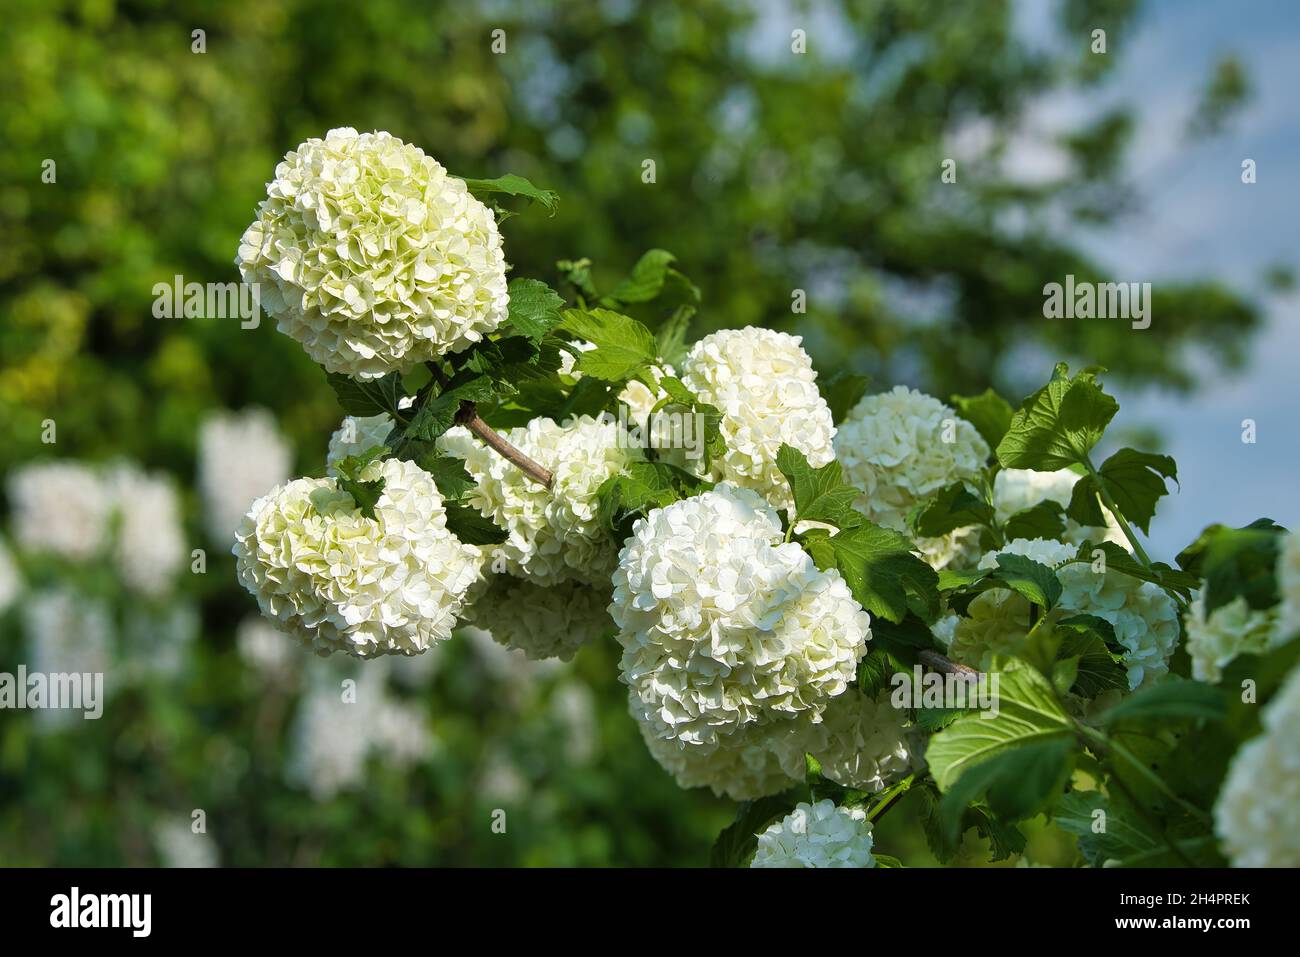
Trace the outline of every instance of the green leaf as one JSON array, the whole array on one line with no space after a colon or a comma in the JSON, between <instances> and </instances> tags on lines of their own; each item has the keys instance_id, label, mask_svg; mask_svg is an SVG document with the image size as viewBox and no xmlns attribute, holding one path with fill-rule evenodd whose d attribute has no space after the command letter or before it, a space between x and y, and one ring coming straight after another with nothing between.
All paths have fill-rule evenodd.
<instances>
[{"instance_id":1,"label":"green leaf","mask_svg":"<svg viewBox=\"0 0 1300 957\"><path fill-rule=\"evenodd\" d=\"M790 793L743 802L739 805L734 822L720 833L713 846L710 857L710 867L747 867L757 847L757 835L791 811L797 802Z\"/></svg>"},{"instance_id":2,"label":"green leaf","mask_svg":"<svg viewBox=\"0 0 1300 957\"><path fill-rule=\"evenodd\" d=\"M1177 466L1172 457L1122 448L1107 459L1099 469L1099 474L1112 499L1124 516L1148 534L1150 521L1154 515L1158 499L1167 493L1166 479L1177 481Z\"/></svg>"},{"instance_id":3,"label":"green leaf","mask_svg":"<svg viewBox=\"0 0 1300 957\"><path fill-rule=\"evenodd\" d=\"M1185 865L1171 850L1159 834L1152 831L1141 811L1120 795L1104 795L1097 791L1074 790L1057 802L1052 818L1062 831L1077 836L1079 850L1091 866L1098 868L1114 860L1124 867L1180 867ZM1216 850L1214 836L1199 827L1189 827L1186 834L1172 834L1172 839L1182 853L1198 866L1221 866L1222 862Z\"/></svg>"},{"instance_id":4,"label":"green leaf","mask_svg":"<svg viewBox=\"0 0 1300 957\"><path fill-rule=\"evenodd\" d=\"M869 377L840 370L821 380L819 384L819 391L831 410L833 423L840 424L852 409L865 395L870 383Z\"/></svg>"},{"instance_id":5,"label":"green leaf","mask_svg":"<svg viewBox=\"0 0 1300 957\"><path fill-rule=\"evenodd\" d=\"M554 191L537 187L527 179L516 174L506 174L494 179L480 179L461 177L473 195L481 200L488 196L487 202L492 203L495 196L502 195L525 198L529 203L536 202L553 215L559 202L559 196Z\"/></svg>"},{"instance_id":6,"label":"green leaf","mask_svg":"<svg viewBox=\"0 0 1300 957\"><path fill-rule=\"evenodd\" d=\"M370 448L359 454L347 456L335 463L336 483L340 489L350 495L363 516L372 520L376 518L375 508L384 491L386 483L382 477L371 480L363 480L360 475L368 465L388 454L389 447L382 445Z\"/></svg>"},{"instance_id":7,"label":"green leaf","mask_svg":"<svg viewBox=\"0 0 1300 957\"><path fill-rule=\"evenodd\" d=\"M1014 411L1008 402L990 388L980 395L967 397L956 395L951 396L950 402L961 417L971 423L985 440L991 449L996 449L1009 429Z\"/></svg>"},{"instance_id":8,"label":"green leaf","mask_svg":"<svg viewBox=\"0 0 1300 957\"><path fill-rule=\"evenodd\" d=\"M931 739L925 754L933 776L941 791L947 791L967 770L1006 751L1033 743L1072 739L1073 733L1069 719L1058 703L1051 686L1038 671L1026 665L998 673L997 701L998 709L997 717L986 717L984 712L961 718Z\"/></svg>"},{"instance_id":9,"label":"green leaf","mask_svg":"<svg viewBox=\"0 0 1300 957\"><path fill-rule=\"evenodd\" d=\"M1012 514L1003 525L1003 535L1008 542L1018 538L1033 539L1058 539L1065 532L1064 509L1057 501L1045 500L1028 508Z\"/></svg>"},{"instance_id":10,"label":"green leaf","mask_svg":"<svg viewBox=\"0 0 1300 957\"><path fill-rule=\"evenodd\" d=\"M491 400L496 395L492 376L467 371L455 377L439 395L428 398L419 407L404 432L404 439L432 443L451 427L462 402L478 402Z\"/></svg>"},{"instance_id":11,"label":"green leaf","mask_svg":"<svg viewBox=\"0 0 1300 957\"><path fill-rule=\"evenodd\" d=\"M326 373L327 381L334 391L343 410L346 415L365 417L387 414L399 420L406 417L397 404L404 397L401 376L396 373L390 373L378 379L368 380L356 380L337 373Z\"/></svg>"},{"instance_id":12,"label":"green leaf","mask_svg":"<svg viewBox=\"0 0 1300 957\"><path fill-rule=\"evenodd\" d=\"M1123 655L1111 649L1116 643L1113 628L1106 620L1090 615L1077 615L1057 621L1055 627L1062 636L1057 654L1059 659L1076 661L1074 678L1069 687L1077 693L1091 698L1107 690L1128 690L1127 671L1123 664Z\"/></svg>"},{"instance_id":13,"label":"green leaf","mask_svg":"<svg viewBox=\"0 0 1300 957\"><path fill-rule=\"evenodd\" d=\"M1106 573L1117 572L1139 580L1152 582L1186 599L1200 583L1196 577L1185 572L1174 569L1163 563L1155 562L1149 567L1141 565L1125 548L1113 542L1094 543L1086 540L1079 548L1076 557L1064 564L1092 564L1095 560L1094 552L1101 551L1104 555Z\"/></svg>"},{"instance_id":14,"label":"green leaf","mask_svg":"<svg viewBox=\"0 0 1300 957\"><path fill-rule=\"evenodd\" d=\"M653 334L641 323L625 315L601 307L589 310L569 309L563 313L562 327L579 338L593 344L595 348L576 355L576 369L586 376L591 376L608 382L621 383L633 378L644 376L657 361L657 345Z\"/></svg>"},{"instance_id":15,"label":"green leaf","mask_svg":"<svg viewBox=\"0 0 1300 957\"><path fill-rule=\"evenodd\" d=\"M586 257L578 260L560 260L556 262L556 269L560 275L561 281L572 286L583 296L588 300L593 301L599 298L591 274L592 261Z\"/></svg>"},{"instance_id":16,"label":"green leaf","mask_svg":"<svg viewBox=\"0 0 1300 957\"><path fill-rule=\"evenodd\" d=\"M675 309L670 317L656 332L657 351L660 359L668 365L680 366L689 353L688 340L688 331L695 309L687 305L683 305Z\"/></svg>"},{"instance_id":17,"label":"green leaf","mask_svg":"<svg viewBox=\"0 0 1300 957\"><path fill-rule=\"evenodd\" d=\"M996 559L998 567L989 574L989 579L998 581L1020 594L1034 604L1046 610L1054 607L1062 592L1062 586L1054 571L1050 568L1024 556L1013 554L999 554Z\"/></svg>"},{"instance_id":18,"label":"green leaf","mask_svg":"<svg viewBox=\"0 0 1300 957\"><path fill-rule=\"evenodd\" d=\"M912 553L913 543L900 533L864 521L860 526L844 529L834 536L827 535L825 530L814 530L796 537L821 568L832 565L838 569L858 603L870 613L898 623L911 611L928 620L933 620L939 613L938 575L927 563Z\"/></svg>"},{"instance_id":19,"label":"green leaf","mask_svg":"<svg viewBox=\"0 0 1300 957\"><path fill-rule=\"evenodd\" d=\"M1101 724L1112 725L1120 721L1163 721L1175 718L1202 718L1212 720L1224 720L1228 711L1222 692L1202 682L1171 679L1140 689L1104 712L1100 717Z\"/></svg>"},{"instance_id":20,"label":"green leaf","mask_svg":"<svg viewBox=\"0 0 1300 957\"><path fill-rule=\"evenodd\" d=\"M795 503L795 512L798 521L816 521L844 528L860 524L863 520L861 515L853 510L853 503L861 494L860 490L843 482L841 465L835 460L816 470L810 466L804 453L783 442L776 457L776 464L790 485Z\"/></svg>"},{"instance_id":21,"label":"green leaf","mask_svg":"<svg viewBox=\"0 0 1300 957\"><path fill-rule=\"evenodd\" d=\"M686 276L673 267L677 260L673 253L660 249L651 249L644 254L634 266L629 276L619 283L607 298L610 305L640 303L652 301L658 298L669 284L674 286L683 300L694 302L700 301L700 291Z\"/></svg>"},{"instance_id":22,"label":"green leaf","mask_svg":"<svg viewBox=\"0 0 1300 957\"><path fill-rule=\"evenodd\" d=\"M877 647L873 634L873 639L866 654L859 663L857 675L858 688L865 695L872 698L889 687L894 674L908 671L908 665L898 656L888 649Z\"/></svg>"},{"instance_id":23,"label":"green leaf","mask_svg":"<svg viewBox=\"0 0 1300 957\"><path fill-rule=\"evenodd\" d=\"M509 283L509 308L507 321L497 330L501 339L513 334L526 337L538 345L546 333L559 324L562 318L563 299L545 283L534 279L518 278Z\"/></svg>"},{"instance_id":24,"label":"green leaf","mask_svg":"<svg viewBox=\"0 0 1300 957\"><path fill-rule=\"evenodd\" d=\"M654 508L665 506L711 487L710 483L672 464L661 462L632 462L621 472L605 480L597 490L596 496L599 518L605 527L618 531L629 531L630 519L647 513Z\"/></svg>"},{"instance_id":25,"label":"green leaf","mask_svg":"<svg viewBox=\"0 0 1300 957\"><path fill-rule=\"evenodd\" d=\"M894 856L878 854L872 854L873 858L875 862L875 866L880 868L899 869L904 868L900 859Z\"/></svg>"},{"instance_id":26,"label":"green leaf","mask_svg":"<svg viewBox=\"0 0 1300 957\"><path fill-rule=\"evenodd\" d=\"M1204 577L1205 610L1207 615L1240 595L1252 609L1266 609L1278 603L1279 595L1276 574L1281 536L1285 530L1264 519L1251 525L1236 529L1216 525L1206 529L1195 543L1177 557L1181 566L1198 570Z\"/></svg>"},{"instance_id":27,"label":"green leaf","mask_svg":"<svg viewBox=\"0 0 1300 957\"><path fill-rule=\"evenodd\" d=\"M445 503L447 528L465 544L481 546L500 544L508 538L507 532L482 515L477 509L453 503Z\"/></svg>"},{"instance_id":28,"label":"green leaf","mask_svg":"<svg viewBox=\"0 0 1300 957\"><path fill-rule=\"evenodd\" d=\"M987 525L994 520L994 512L992 506L971 492L960 480L946 487L914 509L909 518L912 527L918 535L926 537L937 537L945 535L959 528L981 525Z\"/></svg>"},{"instance_id":29,"label":"green leaf","mask_svg":"<svg viewBox=\"0 0 1300 957\"><path fill-rule=\"evenodd\" d=\"M458 502L476 486L476 481L465 468L463 460L453 456L426 455L416 460L416 464L432 476L444 500L444 504Z\"/></svg>"},{"instance_id":30,"label":"green leaf","mask_svg":"<svg viewBox=\"0 0 1300 957\"><path fill-rule=\"evenodd\" d=\"M1030 743L1004 751L966 770L945 792L940 803L940 817L949 840L956 843L961 833L961 825L967 806L986 795L989 809L1002 821L1017 821L1033 816L1043 810L1061 794L1070 774L1074 741L1068 738L1055 738Z\"/></svg>"},{"instance_id":31,"label":"green leaf","mask_svg":"<svg viewBox=\"0 0 1300 957\"><path fill-rule=\"evenodd\" d=\"M1057 366L1049 383L1025 399L1019 410L1014 413L1008 430L997 446L997 459L1004 468L1024 468L1042 471L1052 471L1087 462L1089 454L1118 410L1118 403L1102 390L1096 379L1097 369L1085 369L1071 378L1067 366L1063 362Z\"/></svg>"}]
</instances>

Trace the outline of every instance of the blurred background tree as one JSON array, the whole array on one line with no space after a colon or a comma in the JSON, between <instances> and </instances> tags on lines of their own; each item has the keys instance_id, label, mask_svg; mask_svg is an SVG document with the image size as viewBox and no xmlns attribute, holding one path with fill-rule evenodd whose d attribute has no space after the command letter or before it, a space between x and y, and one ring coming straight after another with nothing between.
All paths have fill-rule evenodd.
<instances>
[{"instance_id":1,"label":"blurred background tree","mask_svg":"<svg viewBox=\"0 0 1300 957\"><path fill-rule=\"evenodd\" d=\"M817 3L604 0L577 3L253 0L6 0L0 50L6 80L0 116L0 472L47 454L96 460L125 455L193 484L197 423L212 409L271 408L307 473L321 474L326 440L340 413L319 369L268 323L249 331L230 320L154 319L155 282L233 280L235 246L284 151L335 126L386 130L420 146L461 176L524 175L562 195L554 218L535 211L505 223L507 257L517 273L557 281L556 260L590 257L598 286L612 284L648 246L670 249L704 293L691 334L754 323L800 332L822 373L845 369L946 394L999 386L1016 395L1028 352L1036 382L1054 357L1079 357L1129 380L1190 388L1187 350L1207 347L1226 365L1239 364L1257 312L1241 295L1203 275L1157 287L1155 308L1168 319L1133 337L1124 323L1054 323L1041 318L1044 282L1113 279L1069 243L1070 221L1111 222L1136 208L1121 172L1133 121L1123 107L1080 113L1076 128L1052 136L1064 166L1028 180L1007 162L1025 138L1035 100L1066 90L1086 99L1112 68L1139 13L1135 0L1067 0L1057 6L1057 47L1033 47L1016 28L1016 5L998 0L829 0ZM486 831L446 833L403 817L437 808L445 823L474 803L455 767L483 759L472 723L410 793L376 787L334 809L282 784L279 749L259 752L232 648L234 627L252 604L233 583L232 560L218 555L197 590L204 635L190 679L101 729L101 754L43 746L45 759L26 770L34 746L9 716L0 727L0 860L97 864L137 860L119 831L123 800L155 801L196 784L217 753L232 760L229 783L211 798L247 821L223 832L222 859L230 863L345 862L701 863L728 805L698 794L680 795L643 752L623 709L610 649L583 651L577 667L597 691L603 751L590 774L546 774L548 826L502 841ZM1213 136L1248 94L1248 77L1228 59L1211 78L1188 135ZM121 759L111 743L146 719L176 722L165 773ZM433 710L448 721L491 719L490 710L450 681ZM82 831L29 826L39 807L74 801ZM317 828L305 842L284 842L282 828ZM57 421L58 446L41 444L41 422ZM196 496L186 493L187 524L200 526ZM0 647L11 660L19 645L11 627ZM1107 53L1093 53L1093 30L1106 30ZM807 313L791 311L796 289L807 293ZM955 160L955 182L942 182L945 160Z\"/></svg>"}]
</instances>

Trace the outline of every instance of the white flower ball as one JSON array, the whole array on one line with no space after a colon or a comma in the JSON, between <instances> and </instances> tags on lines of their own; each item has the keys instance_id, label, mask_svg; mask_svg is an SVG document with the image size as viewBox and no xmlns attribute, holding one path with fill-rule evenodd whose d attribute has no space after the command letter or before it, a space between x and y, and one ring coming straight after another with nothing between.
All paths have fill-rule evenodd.
<instances>
[{"instance_id":1,"label":"white flower ball","mask_svg":"<svg viewBox=\"0 0 1300 957\"><path fill-rule=\"evenodd\" d=\"M226 546L233 544L235 531L253 501L290 478L292 466L293 452L268 411L258 408L252 408L236 413L221 411L206 417L199 428L197 463L197 483L204 510L205 525L211 539Z\"/></svg>"},{"instance_id":2,"label":"white flower ball","mask_svg":"<svg viewBox=\"0 0 1300 957\"><path fill-rule=\"evenodd\" d=\"M1082 476L1067 468L1055 471L1038 471L1026 469L1002 469L996 475L994 481L994 504L996 517L999 522L1004 522L1014 514L1045 501L1054 501L1064 508L1069 506L1074 487ZM1106 521L1105 527L1083 526L1067 518L1062 539L1078 546L1085 541L1098 542L1111 542L1129 549L1129 543L1112 514L1103 507L1102 511Z\"/></svg>"},{"instance_id":3,"label":"white flower ball","mask_svg":"<svg viewBox=\"0 0 1300 957\"><path fill-rule=\"evenodd\" d=\"M819 723L794 722L793 727L774 744L783 769L790 777L799 778L805 773L806 753L811 753L821 765L823 776L840 785L875 793L902 777L912 768L906 713L892 706L888 689L871 699L852 686L827 705Z\"/></svg>"},{"instance_id":4,"label":"white flower ball","mask_svg":"<svg viewBox=\"0 0 1300 957\"><path fill-rule=\"evenodd\" d=\"M477 549L460 542L447 528L442 499L431 477L412 463L389 459L371 463L362 474L365 480L384 479L385 486L372 519L364 517L350 496L329 479L297 479L258 500L239 528L234 549L239 580L256 597L263 614L322 656L340 650L361 658L390 653L416 654L452 634L466 592L478 577L481 558Z\"/></svg>"},{"instance_id":5,"label":"white flower ball","mask_svg":"<svg viewBox=\"0 0 1300 957\"><path fill-rule=\"evenodd\" d=\"M1284 535L1280 543L1280 550L1276 575L1280 596L1280 604L1278 608L1278 628L1280 641L1285 641L1300 634L1300 532L1292 532Z\"/></svg>"},{"instance_id":6,"label":"white flower ball","mask_svg":"<svg viewBox=\"0 0 1300 957\"><path fill-rule=\"evenodd\" d=\"M1228 603L1217 608L1207 617L1205 613L1205 599L1203 591L1192 602L1184 621L1186 650L1191 658L1193 678L1216 684L1222 676L1222 669L1241 654L1261 654L1285 642L1287 635L1277 628L1277 610L1273 608L1262 610L1251 609L1243 596L1238 596Z\"/></svg>"},{"instance_id":7,"label":"white flower ball","mask_svg":"<svg viewBox=\"0 0 1300 957\"><path fill-rule=\"evenodd\" d=\"M874 868L872 827L863 808L838 807L827 798L814 804L801 803L781 821L774 824L758 835L758 846L750 866L754 868Z\"/></svg>"},{"instance_id":8,"label":"white flower ball","mask_svg":"<svg viewBox=\"0 0 1300 957\"><path fill-rule=\"evenodd\" d=\"M803 779L802 767L797 778L786 774L763 729L730 735L711 750L694 747L664 736L665 727L655 714L647 715L636 693L629 694L629 708L651 755L683 788L709 787L716 796L737 800L749 800L781 792Z\"/></svg>"},{"instance_id":9,"label":"white flower ball","mask_svg":"<svg viewBox=\"0 0 1300 957\"><path fill-rule=\"evenodd\" d=\"M581 646L613 633L614 627L607 610L610 593L608 587L571 581L544 587L509 575L495 575L488 579L487 587L475 598L464 614L467 623L490 632L494 640L508 648L521 650L531 661L554 658L569 662Z\"/></svg>"},{"instance_id":10,"label":"white flower ball","mask_svg":"<svg viewBox=\"0 0 1300 957\"><path fill-rule=\"evenodd\" d=\"M589 583L606 582L617 560L617 541L600 525L596 492L604 481L641 456L639 450L629 448L625 432L612 420L581 416L560 425L547 418L532 419L527 426L504 431L506 440L554 474L553 488L547 490L476 438L463 426L453 427L438 442L447 453L462 458L476 485L465 501L508 532L507 541L490 549L494 571L504 571L539 585L551 585L571 579Z\"/></svg>"},{"instance_id":11,"label":"white flower ball","mask_svg":"<svg viewBox=\"0 0 1300 957\"><path fill-rule=\"evenodd\" d=\"M737 330L721 330L696 342L685 361L681 379L702 401L716 406L722 414L720 427L727 449L720 462L715 462L718 478L757 491L775 505L783 508L793 505L787 482L776 466L776 456L783 442L803 452L813 468L828 464L835 456L833 441L835 433L831 412L814 383L817 375L799 337L753 326Z\"/></svg>"},{"instance_id":12,"label":"white flower ball","mask_svg":"<svg viewBox=\"0 0 1300 957\"><path fill-rule=\"evenodd\" d=\"M0 538L0 616L4 613L17 599L23 588L23 580L11 553L4 541Z\"/></svg>"},{"instance_id":13,"label":"white flower ball","mask_svg":"<svg viewBox=\"0 0 1300 957\"><path fill-rule=\"evenodd\" d=\"M338 429L332 433L328 444L327 459L327 475L337 476L336 466L338 462L347 457L361 454L376 446L382 446L395 425L393 420L388 414L381 414L373 416L346 416Z\"/></svg>"},{"instance_id":14,"label":"white flower ball","mask_svg":"<svg viewBox=\"0 0 1300 957\"><path fill-rule=\"evenodd\" d=\"M9 476L8 491L11 504L14 540L21 549L34 552L46 552L76 561L83 561L97 557L106 545L115 502L111 489L93 468L75 461L49 461L17 467Z\"/></svg>"},{"instance_id":15,"label":"white flower ball","mask_svg":"<svg viewBox=\"0 0 1300 957\"><path fill-rule=\"evenodd\" d=\"M252 223L242 236L236 261L245 282L260 284L261 306L277 320L277 328L302 343L309 356L330 371L368 380L464 349L495 329L508 315L506 264L494 215L434 159L385 132L365 133L342 127L302 144L282 160Z\"/></svg>"},{"instance_id":16,"label":"white flower ball","mask_svg":"<svg viewBox=\"0 0 1300 957\"><path fill-rule=\"evenodd\" d=\"M622 680L634 690L643 718L658 720L663 736L706 750L740 730L808 712L813 720L853 682L870 633L869 617L854 600L837 570L819 571L798 544L785 543L775 512L755 493L723 483L713 491L654 510L637 523L619 557L610 612L620 630Z\"/></svg>"},{"instance_id":17,"label":"white flower ball","mask_svg":"<svg viewBox=\"0 0 1300 957\"><path fill-rule=\"evenodd\" d=\"M973 426L940 400L899 385L891 391L864 397L849 413L836 432L834 447L846 481L863 491L855 505L877 523L910 534L906 519L913 507L953 482L976 479L989 455L989 447ZM959 528L945 537L919 539L917 544L925 559L938 568L969 563L978 555L977 533Z\"/></svg>"},{"instance_id":18,"label":"white flower ball","mask_svg":"<svg viewBox=\"0 0 1300 957\"><path fill-rule=\"evenodd\" d=\"M1300 726L1300 669L1295 669L1262 713L1263 733L1241 747L1233 759L1215 807L1215 826L1224 852L1234 867L1300 867L1300 736L1295 732Z\"/></svg>"}]
</instances>

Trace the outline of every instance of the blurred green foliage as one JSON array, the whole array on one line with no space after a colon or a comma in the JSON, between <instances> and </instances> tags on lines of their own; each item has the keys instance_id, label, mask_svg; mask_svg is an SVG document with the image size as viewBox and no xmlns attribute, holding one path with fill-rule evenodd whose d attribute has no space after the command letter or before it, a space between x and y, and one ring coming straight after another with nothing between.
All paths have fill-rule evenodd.
<instances>
[{"instance_id":1,"label":"blurred green foliage","mask_svg":"<svg viewBox=\"0 0 1300 957\"><path fill-rule=\"evenodd\" d=\"M1054 90L1093 88L1113 65L1138 13L1133 0L1071 0L1061 6L1057 46L1032 47L1016 32L1012 4L1001 0L847 0L810 4L603 1L578 3L252 0L6 0L0 50L5 76L0 129L0 472L46 454L93 459L126 455L192 484L197 423L210 408L272 408L297 449L299 471L320 474L326 440L340 413L319 369L269 323L244 331L235 320L153 319L155 282L232 280L235 246L282 154L335 125L387 130L422 147L461 176L523 175L563 197L554 218L535 210L503 226L514 273L556 281L555 261L591 257L598 284L607 288L649 246L672 250L704 294L691 334L754 323L802 332L820 370L871 373L883 387L899 378L943 395L1017 381L1012 348L1028 339L1054 357L1081 357L1129 379L1187 387L1186 350L1208 346L1226 365L1238 364L1257 315L1237 294L1202 276L1156 287L1158 324L1136 336L1123 324L1050 322L1040 317L1044 282L1108 278L1053 227L1062 214L1104 222L1123 215L1129 199L1120 171L1133 123L1122 109L1084 118L1060 141L1070 172L1041 182L1019 182L1002 168L1033 99ZM492 689L461 680L455 651L426 698L445 750L416 773L376 772L362 792L318 803L283 780L285 708L247 674L233 650L233 627L252 605L233 581L233 561L214 555L207 576L192 576L204 629L184 680L131 690L102 720L73 734L36 736L25 716L0 718L0 863L147 863L141 831L158 808L206 807L225 863L701 864L730 807L703 794L680 792L648 758L625 711L612 647L585 649L576 668L597 694L601 747L589 768L571 768L555 755L557 733L526 710L499 715ZM527 794L506 835L494 835L473 784L488 741L499 739L527 772ZM1217 128L1248 85L1230 65L1207 83L1207 125ZM941 164L973 130L983 147L959 162L956 184L940 183ZM1109 30L1110 55L1090 55L1085 37L1096 24ZM9 619L0 644L7 665L20 649ZM793 290L808 291L807 315L791 313ZM55 448L41 444L41 422L55 419ZM791 53L791 30L806 30L807 53ZM198 534L197 498L188 492L188 523ZM494 29L505 30L506 52L491 51ZM205 30L206 52L193 52L192 30ZM655 161L655 182L642 182L644 160Z\"/></svg>"}]
</instances>

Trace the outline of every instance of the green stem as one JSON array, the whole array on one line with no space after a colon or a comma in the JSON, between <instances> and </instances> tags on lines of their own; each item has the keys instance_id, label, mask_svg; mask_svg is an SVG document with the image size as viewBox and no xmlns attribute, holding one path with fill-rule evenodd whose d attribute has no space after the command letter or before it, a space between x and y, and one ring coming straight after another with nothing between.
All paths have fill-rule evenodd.
<instances>
[{"instance_id":1,"label":"green stem","mask_svg":"<svg viewBox=\"0 0 1300 957\"><path fill-rule=\"evenodd\" d=\"M903 797L916 781L916 772L912 772L885 792L886 796L867 814L868 821L874 824Z\"/></svg>"},{"instance_id":2,"label":"green stem","mask_svg":"<svg viewBox=\"0 0 1300 957\"><path fill-rule=\"evenodd\" d=\"M1136 556L1144 567L1150 568L1152 563L1134 531L1111 496L1106 490L1103 480L1093 465L1090 459L1085 458L1084 465L1095 482L1098 490L1097 494L1103 506L1111 513L1130 544Z\"/></svg>"}]
</instances>

